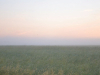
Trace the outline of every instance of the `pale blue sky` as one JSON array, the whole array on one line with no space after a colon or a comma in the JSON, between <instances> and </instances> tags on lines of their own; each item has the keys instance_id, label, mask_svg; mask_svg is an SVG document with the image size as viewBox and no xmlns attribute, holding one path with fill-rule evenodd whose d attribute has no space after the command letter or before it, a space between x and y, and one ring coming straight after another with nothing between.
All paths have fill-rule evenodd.
<instances>
[{"instance_id":1,"label":"pale blue sky","mask_svg":"<svg viewBox=\"0 0 100 75\"><path fill-rule=\"evenodd\" d=\"M36 19L34 20L38 19L42 19L44 16L44 21L46 17L50 17L51 15L51 18L57 18L62 17L63 19L65 15L65 20L68 17L69 18L74 16L77 17L75 16L79 17L81 16L82 18L82 14L84 17L84 15L88 15L88 13L90 14L94 12L95 12L100 9L100 0L0 0L0 13L1 11L0 16L3 18L9 18L18 16L22 15L29 19L33 19L31 20ZM87 12L84 11L93 11L91 12L85 13Z\"/></svg>"}]
</instances>

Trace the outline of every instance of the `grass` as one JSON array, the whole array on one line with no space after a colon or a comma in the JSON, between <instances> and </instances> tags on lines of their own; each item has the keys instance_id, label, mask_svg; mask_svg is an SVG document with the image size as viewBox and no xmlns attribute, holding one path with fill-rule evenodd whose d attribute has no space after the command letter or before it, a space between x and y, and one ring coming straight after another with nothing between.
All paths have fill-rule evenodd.
<instances>
[{"instance_id":1,"label":"grass","mask_svg":"<svg viewBox=\"0 0 100 75\"><path fill-rule=\"evenodd\" d=\"M0 46L0 75L100 75L100 46Z\"/></svg>"}]
</instances>

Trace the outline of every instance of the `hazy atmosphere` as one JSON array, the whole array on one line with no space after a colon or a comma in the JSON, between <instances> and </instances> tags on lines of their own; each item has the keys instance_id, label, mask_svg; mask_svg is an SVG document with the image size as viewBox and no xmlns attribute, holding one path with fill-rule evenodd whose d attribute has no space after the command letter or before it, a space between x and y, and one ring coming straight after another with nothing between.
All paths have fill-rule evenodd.
<instances>
[{"instance_id":1,"label":"hazy atmosphere","mask_svg":"<svg viewBox=\"0 0 100 75\"><path fill-rule=\"evenodd\" d=\"M0 0L0 45L100 45L100 0Z\"/></svg>"}]
</instances>

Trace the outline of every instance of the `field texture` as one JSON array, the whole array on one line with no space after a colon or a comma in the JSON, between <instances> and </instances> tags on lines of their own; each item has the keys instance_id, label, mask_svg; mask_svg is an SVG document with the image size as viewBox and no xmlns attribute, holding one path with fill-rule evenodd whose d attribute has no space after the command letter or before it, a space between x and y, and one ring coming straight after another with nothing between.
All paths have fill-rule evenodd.
<instances>
[{"instance_id":1,"label":"field texture","mask_svg":"<svg viewBox=\"0 0 100 75\"><path fill-rule=\"evenodd\" d=\"M76 46L0 46L0 75L100 75L100 46L78 46L80 47Z\"/></svg>"}]
</instances>

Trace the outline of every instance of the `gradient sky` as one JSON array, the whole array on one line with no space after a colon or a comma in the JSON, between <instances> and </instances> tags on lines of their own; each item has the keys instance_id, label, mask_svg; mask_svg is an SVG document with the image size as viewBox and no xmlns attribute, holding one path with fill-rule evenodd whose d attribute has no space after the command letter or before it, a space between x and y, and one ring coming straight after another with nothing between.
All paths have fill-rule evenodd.
<instances>
[{"instance_id":1,"label":"gradient sky","mask_svg":"<svg viewBox=\"0 0 100 75\"><path fill-rule=\"evenodd\" d=\"M21 45L19 44L26 45L52 45L50 44L57 45L66 45L70 44L74 45L78 43L75 42L80 42L77 44L86 44L90 45L91 43L95 45L100 45L100 5L100 0L0 0L0 45L15 45L13 44ZM83 43L84 41L88 41L84 43ZM31 43L29 42L30 40L31 42ZM24 39L26 40L21 40ZM89 43L87 42L90 41ZM94 41L95 43L92 42ZM72 40L73 42L71 42ZM74 41L73 40L74 38ZM53 42L50 42L51 41Z\"/></svg>"}]
</instances>

